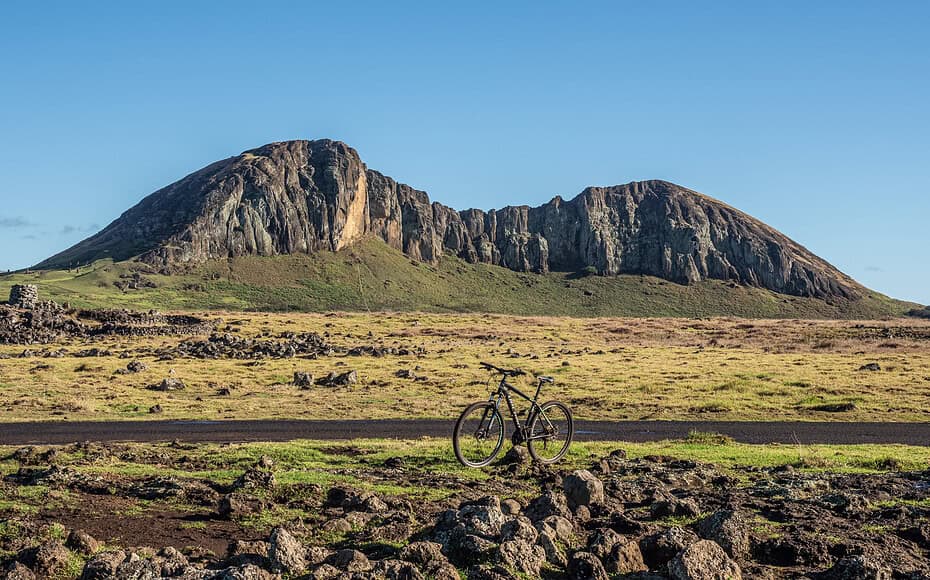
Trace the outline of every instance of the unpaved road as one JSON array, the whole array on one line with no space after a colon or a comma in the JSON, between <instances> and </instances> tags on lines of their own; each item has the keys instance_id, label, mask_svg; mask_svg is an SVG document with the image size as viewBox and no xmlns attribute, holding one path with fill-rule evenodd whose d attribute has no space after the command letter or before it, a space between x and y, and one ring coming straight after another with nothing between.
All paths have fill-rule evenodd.
<instances>
[{"instance_id":1,"label":"unpaved road","mask_svg":"<svg viewBox=\"0 0 930 580\"><path fill-rule=\"evenodd\" d=\"M422 437L450 437L453 425L451 420L342 420L326 421L299 420L209 421L156 421L97 422L37 422L0 424L0 445L65 444L86 441L130 441L147 442L162 441L209 442L286 441L296 439L316 439L331 440L361 438L385 438L412 439ZM752 422L624 421L576 421L576 440L641 442L685 438L691 430L727 434L739 442L752 443L815 444L882 444L895 443L917 445L930 445L930 423Z\"/></svg>"}]
</instances>

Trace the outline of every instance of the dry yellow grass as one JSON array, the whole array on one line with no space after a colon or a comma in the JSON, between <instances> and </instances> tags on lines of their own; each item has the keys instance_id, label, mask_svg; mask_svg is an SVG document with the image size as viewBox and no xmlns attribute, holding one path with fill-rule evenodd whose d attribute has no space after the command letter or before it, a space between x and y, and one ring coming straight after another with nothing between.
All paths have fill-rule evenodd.
<instances>
[{"instance_id":1,"label":"dry yellow grass","mask_svg":"<svg viewBox=\"0 0 930 580\"><path fill-rule=\"evenodd\" d=\"M924 421L930 414L930 321L906 320L855 322L723 319L567 318L464 314L380 313L291 314L215 312L206 316L223 319L222 332L231 321L241 321L240 336L288 331L325 333L327 341L338 347L378 345L423 349L422 355L381 357L335 355L314 360L298 358L260 361L183 359L157 361L152 351L185 340L179 337L115 338L28 347L35 351L64 348L71 352L94 346L113 351L106 357L17 358L24 346L0 346L0 378L0 420L172 418L177 419L454 417L470 401L486 397L488 375L477 367L480 360L556 376L557 382L545 395L570 402L578 418L601 419L840 420ZM318 375L357 369L360 381L350 387L301 390L289 383L296 370ZM188 384L184 391L161 393L144 387L174 375ZM148 364L148 371L123 376L114 372L135 358ZM818 405L854 403L855 409L837 414L815 410ZM396 371L410 369L422 379L397 378ZM882 366L879 372L859 371L862 365L873 362ZM149 408L159 403L164 413L150 416ZM231 389L231 395L217 394L225 386Z\"/></svg>"}]
</instances>

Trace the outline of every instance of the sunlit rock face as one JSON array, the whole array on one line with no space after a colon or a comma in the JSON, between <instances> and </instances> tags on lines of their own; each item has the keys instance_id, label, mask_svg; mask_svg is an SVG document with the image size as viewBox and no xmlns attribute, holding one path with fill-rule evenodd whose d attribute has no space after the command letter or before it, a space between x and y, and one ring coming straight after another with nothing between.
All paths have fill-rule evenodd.
<instances>
[{"instance_id":1,"label":"sunlit rock face","mask_svg":"<svg viewBox=\"0 0 930 580\"><path fill-rule=\"evenodd\" d=\"M337 251L365 236L374 236L416 260L435 263L444 253L525 272L590 270L602 275L645 274L685 284L708 279L728 280L797 296L856 298L862 288L832 266L769 226L712 198L668 182L655 180L608 187L589 187L568 202L558 196L540 207L510 206L494 210L456 210L430 200L425 193L367 168L353 148L335 140L277 142L210 165L148 196L100 232L37 266L41 268L69 267L107 257L119 260L135 257L167 268L227 257Z\"/></svg>"}]
</instances>

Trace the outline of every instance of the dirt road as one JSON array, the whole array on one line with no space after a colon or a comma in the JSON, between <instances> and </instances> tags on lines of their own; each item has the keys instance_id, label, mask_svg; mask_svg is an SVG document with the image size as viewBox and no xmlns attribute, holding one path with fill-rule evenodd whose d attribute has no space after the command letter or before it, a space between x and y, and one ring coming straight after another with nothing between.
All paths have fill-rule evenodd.
<instances>
[{"instance_id":1,"label":"dirt road","mask_svg":"<svg viewBox=\"0 0 930 580\"><path fill-rule=\"evenodd\" d=\"M317 439L388 438L407 439L423 437L449 437L454 423L448 420L361 420L339 421L285 420L258 420L254 421L160 421L0 423L0 445L63 444L85 441L165 441L208 442L285 441L296 439ZM744 443L829 444L890 443L930 445L930 423L844 423L812 422L708 422L632 421L628 422L576 421L576 440L626 441L637 442L684 438L693 430L726 434Z\"/></svg>"}]
</instances>

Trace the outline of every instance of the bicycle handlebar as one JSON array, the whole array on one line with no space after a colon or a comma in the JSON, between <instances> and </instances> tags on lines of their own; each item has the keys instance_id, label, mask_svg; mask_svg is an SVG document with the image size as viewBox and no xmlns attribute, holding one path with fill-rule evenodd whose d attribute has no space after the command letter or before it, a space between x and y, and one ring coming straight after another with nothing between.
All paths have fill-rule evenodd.
<instances>
[{"instance_id":1,"label":"bicycle handlebar","mask_svg":"<svg viewBox=\"0 0 930 580\"><path fill-rule=\"evenodd\" d=\"M481 362L480 365L486 369L508 376L521 376L526 374L526 372L520 369L504 369L491 364L485 362Z\"/></svg>"}]
</instances>

